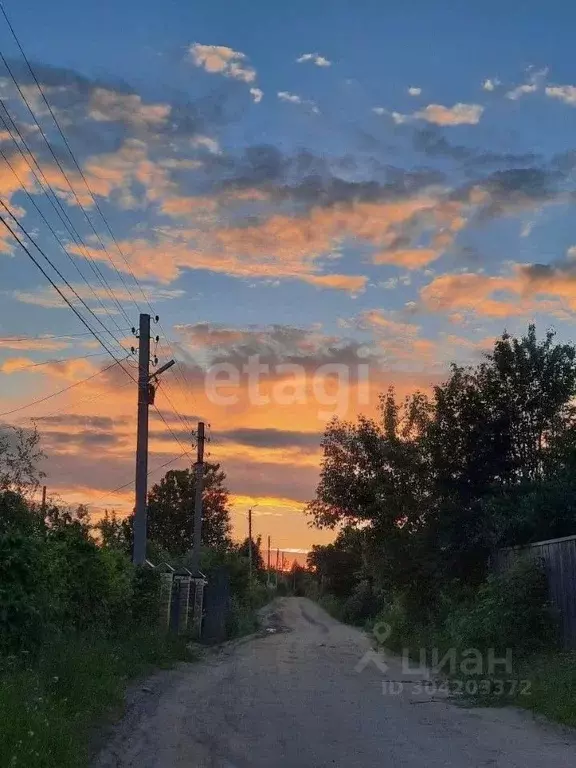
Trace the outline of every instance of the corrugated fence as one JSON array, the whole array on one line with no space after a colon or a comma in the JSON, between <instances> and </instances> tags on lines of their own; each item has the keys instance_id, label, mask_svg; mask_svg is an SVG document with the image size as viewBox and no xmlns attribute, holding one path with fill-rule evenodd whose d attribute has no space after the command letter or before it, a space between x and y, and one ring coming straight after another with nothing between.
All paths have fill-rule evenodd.
<instances>
[{"instance_id":1,"label":"corrugated fence","mask_svg":"<svg viewBox=\"0 0 576 768\"><path fill-rule=\"evenodd\" d=\"M495 560L495 569L501 572L507 570L519 557L527 557L539 563L547 573L551 601L557 610L559 615L563 644L566 649L576 649L576 535L562 538L537 542L524 547L512 547L500 550L497 554Z\"/></svg>"}]
</instances>

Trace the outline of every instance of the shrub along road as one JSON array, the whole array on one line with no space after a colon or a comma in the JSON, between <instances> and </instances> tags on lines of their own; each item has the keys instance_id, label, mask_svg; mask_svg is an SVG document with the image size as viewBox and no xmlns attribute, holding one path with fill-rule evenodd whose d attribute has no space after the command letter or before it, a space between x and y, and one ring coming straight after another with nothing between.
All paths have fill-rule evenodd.
<instances>
[{"instance_id":1,"label":"shrub along road","mask_svg":"<svg viewBox=\"0 0 576 768\"><path fill-rule=\"evenodd\" d=\"M314 603L304 598L288 598L277 601L267 620L280 630L228 645L202 663L183 666L140 695L95 764L95 768L288 768L381 768L382 764L402 768L465 768L487 766L498 768L567 768L575 765L576 735L570 730L534 721L529 714L509 709L471 709L458 706L443 695L432 697L423 690L419 677L405 674L398 659L387 658L388 670L383 672L365 656L371 643L364 633L336 621ZM402 694L382 693L394 681L404 681Z\"/></svg>"}]
</instances>

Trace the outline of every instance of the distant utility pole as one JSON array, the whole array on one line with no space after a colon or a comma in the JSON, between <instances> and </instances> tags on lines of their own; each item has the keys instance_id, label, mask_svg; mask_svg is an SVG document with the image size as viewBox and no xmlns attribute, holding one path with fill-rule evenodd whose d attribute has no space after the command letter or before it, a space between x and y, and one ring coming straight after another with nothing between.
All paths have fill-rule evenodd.
<instances>
[{"instance_id":1,"label":"distant utility pole","mask_svg":"<svg viewBox=\"0 0 576 768\"><path fill-rule=\"evenodd\" d=\"M267 581L268 587L270 584L270 567L271 545L271 537L272 536L268 535L268 539L267 560Z\"/></svg>"},{"instance_id":2,"label":"distant utility pole","mask_svg":"<svg viewBox=\"0 0 576 768\"><path fill-rule=\"evenodd\" d=\"M42 498L41 507L42 517L44 518L46 514L46 506L47 486L43 484L42 491Z\"/></svg>"},{"instance_id":3,"label":"distant utility pole","mask_svg":"<svg viewBox=\"0 0 576 768\"><path fill-rule=\"evenodd\" d=\"M205 426L204 422L199 422L197 434L197 460L195 466L195 498L193 528L193 546L191 568L193 576L195 577L200 567L201 541L202 517L202 508L204 477L204 456L205 434Z\"/></svg>"},{"instance_id":4,"label":"distant utility pole","mask_svg":"<svg viewBox=\"0 0 576 768\"><path fill-rule=\"evenodd\" d=\"M149 314L140 314L139 323L138 398L135 498L135 512L133 532L133 562L138 565L144 564L146 557L147 523L147 496L149 407L154 401L155 388L152 382L157 376L176 363L172 360L150 375L150 326L151 318Z\"/></svg>"},{"instance_id":5,"label":"distant utility pole","mask_svg":"<svg viewBox=\"0 0 576 768\"><path fill-rule=\"evenodd\" d=\"M278 585L279 565L279 548L277 548L276 557L276 567L275 571L276 575L276 588Z\"/></svg>"},{"instance_id":6,"label":"distant utility pole","mask_svg":"<svg viewBox=\"0 0 576 768\"><path fill-rule=\"evenodd\" d=\"M248 530L249 548L248 546L249 554L249 574L250 582L252 579L253 558L252 551L252 508L249 508L248 515Z\"/></svg>"}]
</instances>

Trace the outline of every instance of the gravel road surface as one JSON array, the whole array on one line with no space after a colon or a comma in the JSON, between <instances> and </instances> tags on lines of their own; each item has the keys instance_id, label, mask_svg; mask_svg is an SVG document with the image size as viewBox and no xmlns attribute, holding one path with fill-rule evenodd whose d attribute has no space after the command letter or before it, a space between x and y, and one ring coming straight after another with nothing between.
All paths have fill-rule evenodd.
<instances>
[{"instance_id":1,"label":"gravel road surface","mask_svg":"<svg viewBox=\"0 0 576 768\"><path fill-rule=\"evenodd\" d=\"M398 659L386 658L387 672L369 660L370 642L364 633L335 621L314 603L301 597L277 600L265 619L275 630L245 641L229 644L200 662L158 675L130 697L127 715L95 762L95 768L337 768L467 768L485 766L496 768L574 768L576 764L576 739L572 731L535 721L530 715L510 709L466 709L441 696L432 696L421 689L421 676L406 675ZM403 682L403 693L382 693L399 682Z\"/></svg>"}]
</instances>

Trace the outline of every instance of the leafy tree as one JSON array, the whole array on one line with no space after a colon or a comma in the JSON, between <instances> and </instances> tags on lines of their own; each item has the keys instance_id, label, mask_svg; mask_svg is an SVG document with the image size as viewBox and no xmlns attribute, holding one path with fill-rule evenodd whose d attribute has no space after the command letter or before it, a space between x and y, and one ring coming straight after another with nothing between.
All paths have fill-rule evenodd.
<instances>
[{"instance_id":1,"label":"leafy tree","mask_svg":"<svg viewBox=\"0 0 576 768\"><path fill-rule=\"evenodd\" d=\"M441 585L459 579L478 584L485 578L488 556L494 547L576 531L576 520L570 504L562 505L562 490L573 486L568 479L576 467L576 413L573 401L576 390L576 349L571 345L555 343L553 331L538 341L534 326L529 326L527 335L517 340L505 332L479 365L466 367L453 366L445 383L435 387L431 399L419 392L398 404L392 390L382 397L378 419L359 418L356 424L337 420L328 425L322 443L324 455L316 497L307 507L317 527L363 529L365 564L353 577L348 568L348 590L368 575L380 589L409 591L419 605L430 604ZM332 549L323 548L312 553L320 574L340 569L350 560L347 543L337 539ZM344 593L346 578L335 572L331 589Z\"/></svg>"},{"instance_id":2,"label":"leafy tree","mask_svg":"<svg viewBox=\"0 0 576 768\"><path fill-rule=\"evenodd\" d=\"M39 447L40 437L36 429L31 431L11 426L4 426L0 431L0 491L13 491L17 493L30 495L36 491L40 481L44 475L37 467L44 455Z\"/></svg>"},{"instance_id":3,"label":"leafy tree","mask_svg":"<svg viewBox=\"0 0 576 768\"><path fill-rule=\"evenodd\" d=\"M252 551L252 573L260 579L264 574L266 569L262 552L262 539L259 535L255 540L248 537L243 541L239 548L239 552L240 556L249 560L250 550Z\"/></svg>"},{"instance_id":4,"label":"leafy tree","mask_svg":"<svg viewBox=\"0 0 576 768\"><path fill-rule=\"evenodd\" d=\"M104 516L93 526L99 533L100 540L103 547L115 549L130 554L132 550L132 536L131 527L126 519L119 519L115 511L105 510Z\"/></svg>"},{"instance_id":5,"label":"leafy tree","mask_svg":"<svg viewBox=\"0 0 576 768\"><path fill-rule=\"evenodd\" d=\"M315 572L320 583L322 591L327 591L340 598L345 598L349 593L350 587L360 576L364 562L363 558L365 534L351 527L347 527L342 530L333 544L323 546L319 545L314 545L308 555L307 562L308 568Z\"/></svg>"},{"instance_id":6,"label":"leafy tree","mask_svg":"<svg viewBox=\"0 0 576 768\"><path fill-rule=\"evenodd\" d=\"M154 485L149 494L148 501L148 540L174 555L182 555L192 548L193 538L194 501L196 484L194 471L190 469L183 470L170 470L159 484ZM228 503L228 491L224 484L226 477L219 464L205 463L204 475L202 538L202 545L209 547L224 547L229 544L231 527Z\"/></svg>"}]
</instances>

